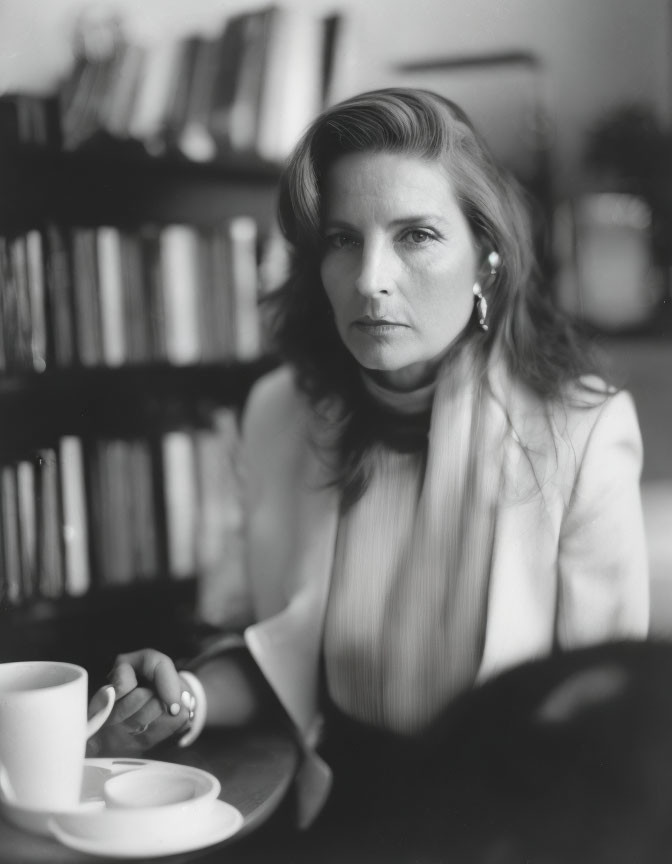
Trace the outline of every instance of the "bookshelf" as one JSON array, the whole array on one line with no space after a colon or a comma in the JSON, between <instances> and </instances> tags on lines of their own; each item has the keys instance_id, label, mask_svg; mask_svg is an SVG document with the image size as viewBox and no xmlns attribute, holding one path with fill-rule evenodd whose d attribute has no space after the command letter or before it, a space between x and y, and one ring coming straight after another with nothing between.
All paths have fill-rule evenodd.
<instances>
[{"instance_id":1,"label":"bookshelf","mask_svg":"<svg viewBox=\"0 0 672 864\"><path fill-rule=\"evenodd\" d=\"M9 363L6 349L0 377L0 404L5 421L0 432L0 475L11 473L14 486L1 497L0 659L57 657L87 666L93 683L102 679L117 652L151 644L178 657L194 651L199 632L194 623L196 572L171 574L167 492L168 477L161 450L171 435L212 434L212 416L224 409L237 415L254 380L273 366L273 360L260 354L239 358L233 350L216 357L176 361L167 356L148 357L141 362L84 362L75 352L65 364L53 355L53 310L47 309L44 368L38 371L30 361ZM197 164L169 156L156 158L121 145L68 153L30 147L15 146L1 154L0 235L8 246L31 233L42 234L54 225L67 232L110 225L132 237L149 225L161 231L177 225L208 231L241 215L255 222L258 248L273 226L278 166L244 158L214 165ZM20 475L26 465L31 466L30 485L44 498L39 466L44 459L57 459L64 441L79 441L84 467L81 480L87 520L86 589L70 590L61 571L56 589L42 584L38 573L30 590L9 587L12 553L7 548L7 531L17 531L8 521L6 494L18 497L13 507L21 520ZM103 544L99 521L115 517L109 503L96 501L96 461L101 440L117 448L141 441L147 449L146 483L152 488L152 524L140 529L153 535L153 572L120 576L107 572L101 550L115 543L115 533ZM52 551L33 552L49 561L66 554L67 541L58 535L54 549L54 531L66 531L60 496L51 515ZM29 532L44 533L47 517L37 514ZM25 542L19 523L14 559ZM59 464L57 482L63 486L63 464ZM41 267L45 273L50 265L45 251ZM7 293L7 279L0 283L0 291ZM27 569L40 570L34 559ZM128 560L115 549L115 557Z\"/></svg>"},{"instance_id":2,"label":"bookshelf","mask_svg":"<svg viewBox=\"0 0 672 864\"><path fill-rule=\"evenodd\" d=\"M274 217L275 188L280 169L278 165L252 158L232 158L222 163L196 163L173 156L152 159L137 145L106 141L81 152L50 151L36 146L0 148L3 170L0 174L0 199L6 203L0 205L0 231L16 233L35 224L37 213L42 221L48 219L83 225L98 225L105 221L127 227L136 227L148 221L183 222L199 225L211 225L234 214L246 214L253 218L264 232L268 230Z\"/></svg>"},{"instance_id":3,"label":"bookshelf","mask_svg":"<svg viewBox=\"0 0 672 864\"><path fill-rule=\"evenodd\" d=\"M109 57L81 55L55 97L6 96L0 99L0 406L4 420L0 428L0 661L35 657L69 660L88 667L93 685L100 681L118 652L151 645L178 657L190 653L203 633L194 618L198 574L218 561L218 532L236 522L228 484L235 472L235 428L249 388L275 362L264 354L256 304L264 246L274 228L280 152L325 98L338 18L319 22L276 7L233 16L213 37L193 36L146 51L114 37ZM291 108L293 126L269 135Z\"/></svg>"}]
</instances>

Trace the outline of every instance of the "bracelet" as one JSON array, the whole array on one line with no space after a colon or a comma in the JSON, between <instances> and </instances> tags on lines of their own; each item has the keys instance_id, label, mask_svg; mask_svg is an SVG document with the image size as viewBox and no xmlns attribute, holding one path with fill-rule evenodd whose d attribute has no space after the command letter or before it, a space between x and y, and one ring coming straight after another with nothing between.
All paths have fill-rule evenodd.
<instances>
[{"instance_id":1,"label":"bracelet","mask_svg":"<svg viewBox=\"0 0 672 864\"><path fill-rule=\"evenodd\" d=\"M184 702L189 711L189 725L187 729L177 742L179 747L186 747L192 744L199 736L205 725L207 713L207 699L202 683L192 672L183 670L178 673L190 693L190 700L188 705Z\"/></svg>"}]
</instances>

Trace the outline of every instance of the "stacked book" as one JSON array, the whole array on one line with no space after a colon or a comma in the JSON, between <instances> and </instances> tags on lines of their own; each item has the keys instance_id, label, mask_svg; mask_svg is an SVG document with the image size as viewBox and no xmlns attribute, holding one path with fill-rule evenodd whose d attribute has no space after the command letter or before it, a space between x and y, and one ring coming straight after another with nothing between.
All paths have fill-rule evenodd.
<instances>
[{"instance_id":1,"label":"stacked book","mask_svg":"<svg viewBox=\"0 0 672 864\"><path fill-rule=\"evenodd\" d=\"M214 409L208 428L168 431L153 444L141 439L104 439L88 442L76 436L63 436L54 447L45 448L0 468L0 603L15 606L41 598L52 599L86 594L93 586L100 588L160 579L165 572L168 578L178 580L214 574L232 589L228 596L242 598L244 592L239 553L242 518L239 486L236 472L238 439L237 417L231 408Z\"/></svg>"},{"instance_id":2,"label":"stacked book","mask_svg":"<svg viewBox=\"0 0 672 864\"><path fill-rule=\"evenodd\" d=\"M7 147L23 145L56 150L61 148L59 100L53 96L43 96L27 93L15 93L15 94L0 96L0 146Z\"/></svg>"},{"instance_id":3,"label":"stacked book","mask_svg":"<svg viewBox=\"0 0 672 864\"><path fill-rule=\"evenodd\" d=\"M41 371L50 366L139 364L158 361L179 364L253 359L260 353L260 328L258 306L258 241L256 223L241 215L209 230L189 225L147 226L131 233L112 226L74 227L51 224L44 231L36 229L10 239L0 238L0 371Z\"/></svg>"},{"instance_id":4,"label":"stacked book","mask_svg":"<svg viewBox=\"0 0 672 864\"><path fill-rule=\"evenodd\" d=\"M116 40L110 55L93 59L80 58L60 94L63 147L74 150L100 134L139 142L151 153L178 152L192 160L204 161L237 154L278 162L286 157L308 123L323 106L331 72L339 17L320 18L309 12L273 6L230 16L213 36L192 35L143 46Z\"/></svg>"}]
</instances>

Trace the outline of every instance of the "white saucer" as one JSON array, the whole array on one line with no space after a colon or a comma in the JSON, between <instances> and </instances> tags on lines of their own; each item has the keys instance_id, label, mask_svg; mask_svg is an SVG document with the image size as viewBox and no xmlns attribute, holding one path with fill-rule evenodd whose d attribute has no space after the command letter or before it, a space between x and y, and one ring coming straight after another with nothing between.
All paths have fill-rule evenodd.
<instances>
[{"instance_id":1,"label":"white saucer","mask_svg":"<svg viewBox=\"0 0 672 864\"><path fill-rule=\"evenodd\" d=\"M63 844L75 850L95 855L120 858L144 858L157 857L201 849L221 842L231 837L239 831L243 823L243 816L235 807L221 800L214 800L208 818L195 830L182 832L181 836L167 837L159 832L146 832L131 834L120 831L113 836L107 836L104 840L78 834L64 829L60 821L67 821L71 828L76 828L76 822L85 823L86 834L95 833L97 823L103 828L110 815L110 811L103 809L79 813L75 820L72 813L65 816L54 815L49 821L49 827L54 836Z\"/></svg>"},{"instance_id":2,"label":"white saucer","mask_svg":"<svg viewBox=\"0 0 672 864\"><path fill-rule=\"evenodd\" d=\"M90 758L84 760L82 787L79 804L74 808L58 811L29 808L11 801L0 794L0 811L6 819L25 831L52 837L51 820L60 818L64 821L92 815L106 811L103 788L106 781L115 776L147 767L161 767L176 774L208 773L190 767L177 764L139 758Z\"/></svg>"},{"instance_id":3,"label":"white saucer","mask_svg":"<svg viewBox=\"0 0 672 864\"><path fill-rule=\"evenodd\" d=\"M117 760L85 760L81 795L77 811L86 811L100 809L105 806L102 794L103 783L116 772L110 765ZM0 794L0 811L8 821L20 828L31 833L51 836L49 821L56 811L31 808L18 804L6 798ZM138 763L135 767L140 767L145 764L145 760L132 760ZM125 770L131 770L129 765Z\"/></svg>"}]
</instances>

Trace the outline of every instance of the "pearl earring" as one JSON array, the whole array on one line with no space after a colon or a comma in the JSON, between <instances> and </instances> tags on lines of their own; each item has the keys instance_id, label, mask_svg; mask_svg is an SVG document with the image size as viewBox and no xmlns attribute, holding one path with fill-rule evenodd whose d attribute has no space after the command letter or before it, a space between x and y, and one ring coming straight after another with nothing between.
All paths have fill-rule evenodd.
<instances>
[{"instance_id":1,"label":"pearl earring","mask_svg":"<svg viewBox=\"0 0 672 864\"><path fill-rule=\"evenodd\" d=\"M479 324L483 331L488 331L488 326L486 322L487 310L487 302L482 292L480 284L476 282L473 287L473 291L476 301L476 306L479 318Z\"/></svg>"},{"instance_id":2,"label":"pearl earring","mask_svg":"<svg viewBox=\"0 0 672 864\"><path fill-rule=\"evenodd\" d=\"M496 275L497 270L501 263L501 259L499 254L494 250L489 253L487 261L490 266L490 275Z\"/></svg>"}]
</instances>

